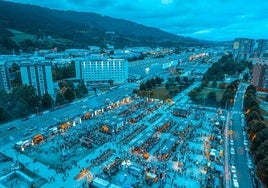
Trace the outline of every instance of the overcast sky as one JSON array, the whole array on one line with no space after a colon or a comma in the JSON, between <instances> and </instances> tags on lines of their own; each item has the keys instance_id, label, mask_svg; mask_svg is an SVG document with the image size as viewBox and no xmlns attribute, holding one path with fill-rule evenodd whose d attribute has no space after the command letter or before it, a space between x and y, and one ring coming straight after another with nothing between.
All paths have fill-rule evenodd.
<instances>
[{"instance_id":1,"label":"overcast sky","mask_svg":"<svg viewBox=\"0 0 268 188\"><path fill-rule=\"evenodd\" d=\"M156 27L165 31L176 34L185 36L189 36L201 39L222 41L227 40L232 40L237 37L245 37L257 39L262 38L268 39L268 0L10 0L10 1L37 5L50 8L64 10L72 10L86 12L92 12L111 17L125 19L139 23L148 26Z\"/></svg>"}]
</instances>

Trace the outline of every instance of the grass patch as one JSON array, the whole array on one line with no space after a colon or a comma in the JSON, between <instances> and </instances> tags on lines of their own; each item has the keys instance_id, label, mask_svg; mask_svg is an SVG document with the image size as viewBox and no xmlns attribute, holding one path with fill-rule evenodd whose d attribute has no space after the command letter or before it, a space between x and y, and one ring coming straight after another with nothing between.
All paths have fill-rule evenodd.
<instances>
[{"instance_id":1,"label":"grass patch","mask_svg":"<svg viewBox=\"0 0 268 188\"><path fill-rule=\"evenodd\" d=\"M35 40L35 36L34 35L23 32L17 30L11 29L7 29L15 35L12 37L11 37L14 42L19 43L27 39L31 40Z\"/></svg>"},{"instance_id":2,"label":"grass patch","mask_svg":"<svg viewBox=\"0 0 268 188\"><path fill-rule=\"evenodd\" d=\"M150 91L139 91L137 94L140 96L147 97L151 96L149 97L162 100L166 100L168 98L172 98L174 97L170 95L170 91L176 91L176 89L178 94L179 92L180 94L181 90L179 86L174 86L167 90L164 85L160 85L162 86L159 86L155 88L154 88Z\"/></svg>"},{"instance_id":3,"label":"grass patch","mask_svg":"<svg viewBox=\"0 0 268 188\"><path fill-rule=\"evenodd\" d=\"M203 99L207 97L208 93L213 92L217 93L216 94L216 99L218 103L222 98L223 94L225 91L224 89L214 88L206 87L204 88L203 88L201 92L198 93L197 98L198 99Z\"/></svg>"},{"instance_id":4,"label":"grass patch","mask_svg":"<svg viewBox=\"0 0 268 188\"><path fill-rule=\"evenodd\" d=\"M156 88L152 89L153 94L153 98L162 99L162 100L165 99L165 98L168 94L168 90L165 89L167 88L160 87L158 88Z\"/></svg>"}]
</instances>

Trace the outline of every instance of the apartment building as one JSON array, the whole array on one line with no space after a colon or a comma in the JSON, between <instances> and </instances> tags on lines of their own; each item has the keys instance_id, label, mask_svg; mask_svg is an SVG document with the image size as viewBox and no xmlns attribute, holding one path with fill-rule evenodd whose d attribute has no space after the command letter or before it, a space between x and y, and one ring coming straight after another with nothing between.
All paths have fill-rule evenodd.
<instances>
[{"instance_id":1,"label":"apartment building","mask_svg":"<svg viewBox=\"0 0 268 188\"><path fill-rule=\"evenodd\" d=\"M0 89L2 89L6 91L7 93L10 89L10 85L8 76L7 72L8 74L6 63L6 61L0 61Z\"/></svg>"},{"instance_id":2,"label":"apartment building","mask_svg":"<svg viewBox=\"0 0 268 188\"><path fill-rule=\"evenodd\" d=\"M242 38L236 38L234 41L233 47L234 53L234 58L238 60L248 60L253 52L254 47L255 43L254 39Z\"/></svg>"},{"instance_id":3,"label":"apartment building","mask_svg":"<svg viewBox=\"0 0 268 188\"><path fill-rule=\"evenodd\" d=\"M263 57L264 54L268 52L268 40L266 39L257 39L259 40L244 38L236 38L234 41L233 45L234 55L234 59L239 60L249 60L249 58L258 58Z\"/></svg>"},{"instance_id":4,"label":"apartment building","mask_svg":"<svg viewBox=\"0 0 268 188\"><path fill-rule=\"evenodd\" d=\"M256 90L264 91L268 91L268 59L266 58L254 58L253 61L253 71L251 83L253 85L258 89Z\"/></svg>"},{"instance_id":5,"label":"apartment building","mask_svg":"<svg viewBox=\"0 0 268 188\"><path fill-rule=\"evenodd\" d=\"M48 92L52 97L54 94L54 92L52 74L51 64L49 61L39 60L33 60L29 59L21 62L20 67L21 76L22 80L22 84L32 85L36 90L36 93L41 96L46 92Z\"/></svg>"},{"instance_id":6,"label":"apartment building","mask_svg":"<svg viewBox=\"0 0 268 188\"><path fill-rule=\"evenodd\" d=\"M14 70L13 71L12 66L14 63L17 64L19 63L19 58L15 55L4 55L0 56L0 89L2 89L6 91L7 92L11 91L10 90L13 86L13 82L15 78L16 70Z\"/></svg>"}]
</instances>

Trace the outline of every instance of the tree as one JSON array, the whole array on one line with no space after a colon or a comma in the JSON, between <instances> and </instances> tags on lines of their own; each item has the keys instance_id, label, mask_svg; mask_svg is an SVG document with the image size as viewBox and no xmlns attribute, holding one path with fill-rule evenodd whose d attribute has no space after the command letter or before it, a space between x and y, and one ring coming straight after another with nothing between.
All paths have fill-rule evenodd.
<instances>
[{"instance_id":1,"label":"tree","mask_svg":"<svg viewBox=\"0 0 268 188\"><path fill-rule=\"evenodd\" d=\"M225 89L226 84L223 82L222 81L219 85L220 90L221 89Z\"/></svg>"},{"instance_id":2,"label":"tree","mask_svg":"<svg viewBox=\"0 0 268 188\"><path fill-rule=\"evenodd\" d=\"M261 131L257 132L256 136L252 141L250 147L251 152L254 153L255 153L256 149L257 150L261 143L268 139L268 128L264 128L266 129L262 129Z\"/></svg>"},{"instance_id":3,"label":"tree","mask_svg":"<svg viewBox=\"0 0 268 188\"><path fill-rule=\"evenodd\" d=\"M95 95L97 95L97 88L95 87L93 88Z\"/></svg>"},{"instance_id":4,"label":"tree","mask_svg":"<svg viewBox=\"0 0 268 188\"><path fill-rule=\"evenodd\" d=\"M147 88L145 83L141 83L140 85L140 89L141 91L145 91Z\"/></svg>"},{"instance_id":5,"label":"tree","mask_svg":"<svg viewBox=\"0 0 268 188\"><path fill-rule=\"evenodd\" d=\"M177 76L175 79L177 83L180 83L181 81L180 76Z\"/></svg>"},{"instance_id":6,"label":"tree","mask_svg":"<svg viewBox=\"0 0 268 188\"><path fill-rule=\"evenodd\" d=\"M184 83L188 83L188 77L183 77L183 81Z\"/></svg>"},{"instance_id":7,"label":"tree","mask_svg":"<svg viewBox=\"0 0 268 188\"><path fill-rule=\"evenodd\" d=\"M152 88L152 84L151 80L147 80L146 83L146 87L147 89L151 89Z\"/></svg>"},{"instance_id":8,"label":"tree","mask_svg":"<svg viewBox=\"0 0 268 188\"><path fill-rule=\"evenodd\" d=\"M161 84L163 80L159 77L157 76L155 79L155 81L157 85L161 85Z\"/></svg>"},{"instance_id":9,"label":"tree","mask_svg":"<svg viewBox=\"0 0 268 188\"><path fill-rule=\"evenodd\" d=\"M19 100L16 104L14 110L13 108L13 113L15 113L17 117L23 117L27 116L30 112L29 113L29 108L27 104L24 100Z\"/></svg>"},{"instance_id":10,"label":"tree","mask_svg":"<svg viewBox=\"0 0 268 188\"><path fill-rule=\"evenodd\" d=\"M259 114L259 113L255 111L251 111L249 114L249 115L246 116L246 121L249 122L253 120L257 120L260 121L264 118L260 115L262 114Z\"/></svg>"},{"instance_id":11,"label":"tree","mask_svg":"<svg viewBox=\"0 0 268 188\"><path fill-rule=\"evenodd\" d=\"M243 77L244 82L245 81L248 81L249 77L249 74L247 72Z\"/></svg>"},{"instance_id":12,"label":"tree","mask_svg":"<svg viewBox=\"0 0 268 188\"><path fill-rule=\"evenodd\" d=\"M196 89L191 90L188 94L188 96L192 99L190 100L195 101L196 98L198 93Z\"/></svg>"},{"instance_id":13,"label":"tree","mask_svg":"<svg viewBox=\"0 0 268 188\"><path fill-rule=\"evenodd\" d=\"M79 92L81 92L83 94L88 94L88 90L85 85L83 80L82 79L79 83L78 88Z\"/></svg>"},{"instance_id":14,"label":"tree","mask_svg":"<svg viewBox=\"0 0 268 188\"><path fill-rule=\"evenodd\" d=\"M217 102L216 97L216 93L212 91L210 92L209 92L207 96L207 100L208 104L215 104Z\"/></svg>"},{"instance_id":15,"label":"tree","mask_svg":"<svg viewBox=\"0 0 268 188\"><path fill-rule=\"evenodd\" d=\"M154 88L156 85L156 81L153 77L151 80L152 87Z\"/></svg>"},{"instance_id":16,"label":"tree","mask_svg":"<svg viewBox=\"0 0 268 188\"><path fill-rule=\"evenodd\" d=\"M207 80L203 80L201 85L204 87L206 87L209 83L209 81Z\"/></svg>"},{"instance_id":17,"label":"tree","mask_svg":"<svg viewBox=\"0 0 268 188\"><path fill-rule=\"evenodd\" d=\"M257 164L257 168L256 169L257 175L263 183L267 186L268 186L268 156L267 156Z\"/></svg>"},{"instance_id":18,"label":"tree","mask_svg":"<svg viewBox=\"0 0 268 188\"><path fill-rule=\"evenodd\" d=\"M4 108L0 107L0 123L3 123L9 120L9 117L7 112Z\"/></svg>"},{"instance_id":19,"label":"tree","mask_svg":"<svg viewBox=\"0 0 268 188\"><path fill-rule=\"evenodd\" d=\"M171 85L170 82L168 82L165 84L165 87L168 91Z\"/></svg>"},{"instance_id":20,"label":"tree","mask_svg":"<svg viewBox=\"0 0 268 188\"><path fill-rule=\"evenodd\" d=\"M260 145L257 150L254 154L253 156L255 164L257 164L261 161L266 157L268 156L268 139L266 140L260 144Z\"/></svg>"},{"instance_id":21,"label":"tree","mask_svg":"<svg viewBox=\"0 0 268 188\"><path fill-rule=\"evenodd\" d=\"M60 105L64 103L65 100L63 95L60 93L59 92L56 96L56 104Z\"/></svg>"},{"instance_id":22,"label":"tree","mask_svg":"<svg viewBox=\"0 0 268 188\"><path fill-rule=\"evenodd\" d=\"M212 83L212 87L217 87L217 83L215 79Z\"/></svg>"},{"instance_id":23,"label":"tree","mask_svg":"<svg viewBox=\"0 0 268 188\"><path fill-rule=\"evenodd\" d=\"M43 96L41 102L42 104L42 108L45 109L51 109L53 105L54 102L51 96L46 92Z\"/></svg>"},{"instance_id":24,"label":"tree","mask_svg":"<svg viewBox=\"0 0 268 188\"><path fill-rule=\"evenodd\" d=\"M69 86L64 93L64 98L70 102L73 100L74 100L75 96L75 94L74 90L72 90Z\"/></svg>"},{"instance_id":25,"label":"tree","mask_svg":"<svg viewBox=\"0 0 268 188\"><path fill-rule=\"evenodd\" d=\"M108 81L110 87L113 86L114 80L110 79Z\"/></svg>"}]
</instances>

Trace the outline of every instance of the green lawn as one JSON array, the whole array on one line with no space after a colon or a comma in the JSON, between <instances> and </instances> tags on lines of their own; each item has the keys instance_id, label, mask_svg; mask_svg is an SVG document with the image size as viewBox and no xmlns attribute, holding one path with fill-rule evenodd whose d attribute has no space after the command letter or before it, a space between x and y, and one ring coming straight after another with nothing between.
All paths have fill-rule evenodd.
<instances>
[{"instance_id":1,"label":"green lawn","mask_svg":"<svg viewBox=\"0 0 268 188\"><path fill-rule=\"evenodd\" d=\"M199 91L197 98L202 99L206 98L208 94L208 93L212 91L216 93L217 99L216 97L217 101L220 101L225 90L223 89L215 88L205 87L200 93Z\"/></svg>"},{"instance_id":2,"label":"green lawn","mask_svg":"<svg viewBox=\"0 0 268 188\"><path fill-rule=\"evenodd\" d=\"M16 42L17 43L19 43L25 40L25 39L34 40L35 38L35 36L27 33L22 32L17 30L11 29L8 30L11 31L14 35L12 38L12 40Z\"/></svg>"}]
</instances>

